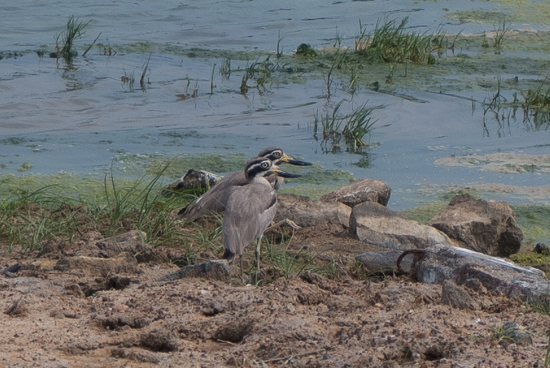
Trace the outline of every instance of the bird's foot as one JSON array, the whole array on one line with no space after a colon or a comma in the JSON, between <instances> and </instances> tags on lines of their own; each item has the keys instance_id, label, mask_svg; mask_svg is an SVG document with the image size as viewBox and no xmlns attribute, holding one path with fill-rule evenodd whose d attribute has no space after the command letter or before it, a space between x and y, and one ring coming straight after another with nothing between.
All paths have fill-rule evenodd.
<instances>
[{"instance_id":1,"label":"bird's foot","mask_svg":"<svg viewBox=\"0 0 550 368\"><path fill-rule=\"evenodd\" d=\"M289 226L294 230L297 230L302 228L293 221L289 219L285 219L283 220L282 220L269 226L266 230L267 231L274 230L272 229L278 228L284 225L288 225Z\"/></svg>"}]
</instances>

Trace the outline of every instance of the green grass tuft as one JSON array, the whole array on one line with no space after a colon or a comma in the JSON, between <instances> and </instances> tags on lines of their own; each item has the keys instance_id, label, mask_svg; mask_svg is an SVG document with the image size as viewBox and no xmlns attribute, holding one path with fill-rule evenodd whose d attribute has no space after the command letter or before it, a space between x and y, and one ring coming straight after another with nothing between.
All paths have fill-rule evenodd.
<instances>
[{"instance_id":1,"label":"green grass tuft","mask_svg":"<svg viewBox=\"0 0 550 368\"><path fill-rule=\"evenodd\" d=\"M84 30L90 21L86 22L82 22L77 19L76 20L73 14L69 19L66 25L66 30L58 34L56 38L56 52L58 56L63 58L67 63L71 62L73 58L77 56L77 52L74 48L74 43L76 38L81 38L84 33Z\"/></svg>"},{"instance_id":2,"label":"green grass tuft","mask_svg":"<svg viewBox=\"0 0 550 368\"><path fill-rule=\"evenodd\" d=\"M372 34L368 33L361 23L359 33L355 40L354 47L355 52L361 55L371 62L386 62L399 63L410 62L418 64L435 64L435 56L440 56L447 47L447 37L443 34L439 33L432 35L426 34L408 33L404 30L410 17L406 16L398 25L395 20L384 19L378 21Z\"/></svg>"}]
</instances>

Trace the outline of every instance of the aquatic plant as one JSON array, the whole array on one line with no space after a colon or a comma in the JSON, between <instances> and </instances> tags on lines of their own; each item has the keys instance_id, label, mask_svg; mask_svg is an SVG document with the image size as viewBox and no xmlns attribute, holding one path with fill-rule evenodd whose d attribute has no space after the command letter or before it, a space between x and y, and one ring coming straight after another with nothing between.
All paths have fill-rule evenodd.
<instances>
[{"instance_id":1,"label":"aquatic plant","mask_svg":"<svg viewBox=\"0 0 550 368\"><path fill-rule=\"evenodd\" d=\"M106 56L113 56L117 54L117 51L110 45L105 45L101 43L98 43L97 46L96 46L100 53L101 53Z\"/></svg>"},{"instance_id":2,"label":"aquatic plant","mask_svg":"<svg viewBox=\"0 0 550 368\"><path fill-rule=\"evenodd\" d=\"M340 100L332 109L332 111L327 111L323 114L317 113L314 117L314 133L316 133L320 124L323 137L321 144L326 148L329 141L333 152L338 152L340 141L342 137L350 150L355 151L359 148L368 146L363 139L368 134L370 134L372 128L376 121L372 116L373 110L380 107L367 107L366 103L355 109L349 114L341 114L340 109L345 100Z\"/></svg>"},{"instance_id":3,"label":"aquatic plant","mask_svg":"<svg viewBox=\"0 0 550 368\"><path fill-rule=\"evenodd\" d=\"M282 57L283 55L283 48L281 47L281 43L284 39L286 37L282 36L281 37L281 33L279 29L278 36L276 47L276 56L278 59Z\"/></svg>"},{"instance_id":4,"label":"aquatic plant","mask_svg":"<svg viewBox=\"0 0 550 368\"><path fill-rule=\"evenodd\" d=\"M82 55L84 58L88 52L94 45L97 41L101 35L102 32L100 32L96 38L94 40L86 49Z\"/></svg>"},{"instance_id":5,"label":"aquatic plant","mask_svg":"<svg viewBox=\"0 0 550 368\"><path fill-rule=\"evenodd\" d=\"M214 82L214 77L216 64L214 63L212 67L212 69L210 81L210 94L213 95L213 91L215 87Z\"/></svg>"},{"instance_id":6,"label":"aquatic plant","mask_svg":"<svg viewBox=\"0 0 550 368\"><path fill-rule=\"evenodd\" d=\"M264 61L260 62L257 61L253 63L245 68L243 76L241 80L240 91L243 95L247 93L250 88L255 88L261 93L265 91L266 89L265 85L269 83L271 79L272 74L277 68L277 64L270 61L270 55ZM250 82L255 84L249 84Z\"/></svg>"},{"instance_id":7,"label":"aquatic plant","mask_svg":"<svg viewBox=\"0 0 550 368\"><path fill-rule=\"evenodd\" d=\"M142 69L142 71L140 79L140 89L145 92L146 88L145 77L148 69L151 56L151 54L150 54Z\"/></svg>"},{"instance_id":8,"label":"aquatic plant","mask_svg":"<svg viewBox=\"0 0 550 368\"><path fill-rule=\"evenodd\" d=\"M520 103L524 111L523 123L533 131L546 130L550 128L550 86L546 85L547 79L546 77L536 88L527 90L528 91L522 93L524 101Z\"/></svg>"},{"instance_id":9,"label":"aquatic plant","mask_svg":"<svg viewBox=\"0 0 550 368\"><path fill-rule=\"evenodd\" d=\"M524 100L521 105L526 109L550 110L550 86L545 85L548 79L549 78L545 78L538 86L533 89L530 89L523 93L522 94Z\"/></svg>"},{"instance_id":10,"label":"aquatic plant","mask_svg":"<svg viewBox=\"0 0 550 368\"><path fill-rule=\"evenodd\" d=\"M229 58L223 58L221 64L219 68L219 73L222 77L222 79L224 79L229 80L231 73L231 59Z\"/></svg>"},{"instance_id":11,"label":"aquatic plant","mask_svg":"<svg viewBox=\"0 0 550 368\"><path fill-rule=\"evenodd\" d=\"M364 136L370 133L372 128L376 121L372 116L372 113L376 107L367 107L366 103L353 111L346 119L346 123L342 132L347 144L352 147L354 151L359 147L363 147L367 145L363 140Z\"/></svg>"},{"instance_id":12,"label":"aquatic plant","mask_svg":"<svg viewBox=\"0 0 550 368\"><path fill-rule=\"evenodd\" d=\"M317 52L311 47L311 45L304 43L302 43L297 47L296 54L298 56L310 58L315 57L317 56Z\"/></svg>"},{"instance_id":13,"label":"aquatic plant","mask_svg":"<svg viewBox=\"0 0 550 368\"><path fill-rule=\"evenodd\" d=\"M375 28L372 34L368 33L365 27L360 22L360 28L354 43L354 51L372 62L394 62L401 63L408 61L419 64L431 64L435 63L435 56L432 54L441 55L442 51L446 49L446 39L445 35L439 32L434 35L414 33L405 33L405 27L409 18L407 15L398 25L395 20L378 20Z\"/></svg>"},{"instance_id":14,"label":"aquatic plant","mask_svg":"<svg viewBox=\"0 0 550 368\"><path fill-rule=\"evenodd\" d=\"M503 40L505 35L511 28L511 26L506 27L506 22L504 18L495 28L495 35L493 45L493 47L498 48L501 46Z\"/></svg>"},{"instance_id":15,"label":"aquatic plant","mask_svg":"<svg viewBox=\"0 0 550 368\"><path fill-rule=\"evenodd\" d=\"M64 58L67 63L71 62L72 60L77 54L76 50L74 50L74 42L76 38L80 38L84 33L84 29L90 22L83 22L76 20L73 14L69 19L66 26L66 30L60 33L56 37L56 53L58 57Z\"/></svg>"},{"instance_id":16,"label":"aquatic plant","mask_svg":"<svg viewBox=\"0 0 550 368\"><path fill-rule=\"evenodd\" d=\"M127 85L130 91L133 90L135 80L134 73L128 73L124 70L124 74L121 78L121 81L122 83Z\"/></svg>"},{"instance_id":17,"label":"aquatic plant","mask_svg":"<svg viewBox=\"0 0 550 368\"><path fill-rule=\"evenodd\" d=\"M330 100L331 96L331 92L333 81L333 72L338 63L338 57L337 59L337 54L332 60L332 62L326 76L324 76L325 83L326 99L328 101Z\"/></svg>"},{"instance_id":18,"label":"aquatic plant","mask_svg":"<svg viewBox=\"0 0 550 368\"><path fill-rule=\"evenodd\" d=\"M488 135L488 131L485 120L487 113L491 112L497 122L502 127L505 123L509 124L510 117L516 119L516 110L523 109L523 122L527 129L535 131L550 129L550 86L547 84L548 78L546 78L535 87L521 93L521 99L516 92L513 95L513 99L510 101L504 97L501 91L503 82L500 76L497 80L497 90L490 99L483 101L484 108L483 121L484 132Z\"/></svg>"},{"instance_id":19,"label":"aquatic plant","mask_svg":"<svg viewBox=\"0 0 550 368\"><path fill-rule=\"evenodd\" d=\"M359 79L357 70L357 66L350 68L350 73L348 83L346 87L347 92L351 94L352 99L356 92L359 88Z\"/></svg>"}]
</instances>

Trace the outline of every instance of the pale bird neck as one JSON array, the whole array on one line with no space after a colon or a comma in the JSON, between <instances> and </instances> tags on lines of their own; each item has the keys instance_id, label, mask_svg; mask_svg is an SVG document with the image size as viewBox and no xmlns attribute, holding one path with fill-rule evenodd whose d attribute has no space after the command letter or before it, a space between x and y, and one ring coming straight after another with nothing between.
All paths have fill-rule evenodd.
<instances>
[{"instance_id":1,"label":"pale bird neck","mask_svg":"<svg viewBox=\"0 0 550 368\"><path fill-rule=\"evenodd\" d=\"M257 183L266 185L271 186L267 179L262 175L255 175L250 182L253 183Z\"/></svg>"}]
</instances>

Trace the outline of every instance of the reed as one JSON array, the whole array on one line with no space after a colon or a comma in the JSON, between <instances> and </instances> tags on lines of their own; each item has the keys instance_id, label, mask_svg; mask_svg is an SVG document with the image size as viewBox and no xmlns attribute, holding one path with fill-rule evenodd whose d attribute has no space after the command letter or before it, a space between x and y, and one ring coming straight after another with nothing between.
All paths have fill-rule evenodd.
<instances>
[{"instance_id":1,"label":"reed","mask_svg":"<svg viewBox=\"0 0 550 368\"><path fill-rule=\"evenodd\" d=\"M76 38L81 38L84 33L84 30L90 21L86 22L82 22L77 19L76 20L73 14L69 19L66 25L66 30L60 33L56 37L56 52L58 56L64 58L67 63L71 62L73 58L77 56L77 52L74 48L74 43Z\"/></svg>"},{"instance_id":2,"label":"reed","mask_svg":"<svg viewBox=\"0 0 550 368\"><path fill-rule=\"evenodd\" d=\"M277 68L277 64L273 63L268 56L265 60L261 62L257 61L247 66L244 71L241 81L240 90L241 94L245 95L249 89L253 88L257 89L261 93L266 92L266 85L270 83L272 74Z\"/></svg>"},{"instance_id":3,"label":"reed","mask_svg":"<svg viewBox=\"0 0 550 368\"><path fill-rule=\"evenodd\" d=\"M355 151L362 147L366 147L367 143L364 141L364 137L370 133L376 121L371 114L380 106L368 107L366 103L357 108L353 109L351 113L343 115L340 111L342 104L347 100L340 100L332 109L332 111L328 110L322 114L316 113L313 124L315 134L321 126L323 138L321 145L326 148L329 142L333 152L338 150L342 137L350 151Z\"/></svg>"},{"instance_id":4,"label":"reed","mask_svg":"<svg viewBox=\"0 0 550 368\"><path fill-rule=\"evenodd\" d=\"M229 79L231 75L231 59L229 58L223 58L221 64L219 68L219 73L222 77L222 79L224 79L229 80Z\"/></svg>"},{"instance_id":5,"label":"reed","mask_svg":"<svg viewBox=\"0 0 550 368\"><path fill-rule=\"evenodd\" d=\"M506 22L504 18L495 28L495 35L493 43L493 47L498 48L501 46L505 36L510 30L512 26L506 26Z\"/></svg>"},{"instance_id":6,"label":"reed","mask_svg":"<svg viewBox=\"0 0 550 368\"><path fill-rule=\"evenodd\" d=\"M277 59L281 58L283 55L283 47L281 46L281 42L283 41L285 37L280 35L282 34L281 33L279 29L278 36L276 47L276 55Z\"/></svg>"},{"instance_id":7,"label":"reed","mask_svg":"<svg viewBox=\"0 0 550 368\"><path fill-rule=\"evenodd\" d=\"M142 69L142 71L140 79L140 89L145 92L146 90L146 86L145 77L149 67L149 63L151 58L151 54L150 54Z\"/></svg>"},{"instance_id":8,"label":"reed","mask_svg":"<svg viewBox=\"0 0 550 368\"><path fill-rule=\"evenodd\" d=\"M345 139L347 144L355 150L359 147L363 147L367 145L363 140L366 135L371 133L371 129L377 121L372 116L375 107L367 107L366 103L353 111L346 119L346 123L342 133Z\"/></svg>"},{"instance_id":9,"label":"reed","mask_svg":"<svg viewBox=\"0 0 550 368\"><path fill-rule=\"evenodd\" d=\"M371 62L385 62L402 63L407 61L419 64L431 64L435 63L435 55L441 55L447 48L447 37L440 31L432 35L425 33L408 33L404 30L410 17L406 16L398 25L395 20L382 19L384 20L378 20L372 35L360 22L360 28L354 43L354 51Z\"/></svg>"}]
</instances>

